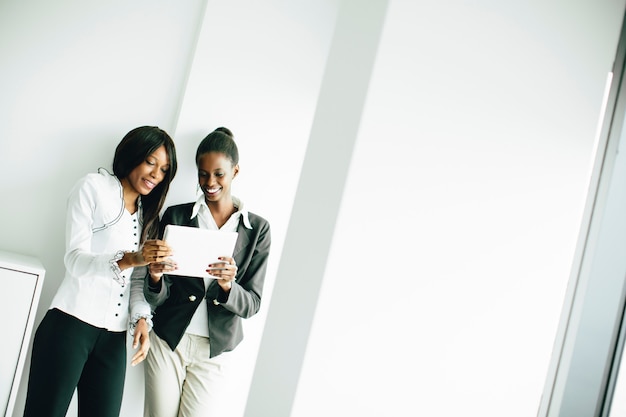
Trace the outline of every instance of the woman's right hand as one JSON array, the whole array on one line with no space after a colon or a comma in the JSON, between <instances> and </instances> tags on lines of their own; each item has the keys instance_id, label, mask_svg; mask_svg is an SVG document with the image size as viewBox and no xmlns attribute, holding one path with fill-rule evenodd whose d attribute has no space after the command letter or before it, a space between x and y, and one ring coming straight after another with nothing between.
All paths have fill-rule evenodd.
<instances>
[{"instance_id":1,"label":"woman's right hand","mask_svg":"<svg viewBox=\"0 0 626 417\"><path fill-rule=\"evenodd\" d=\"M142 253L144 259L149 265L149 269L152 281L156 283L160 280L163 273L171 272L177 268L176 264L169 258L172 254L172 251L165 241L157 239L152 240L148 240L143 244Z\"/></svg>"},{"instance_id":2,"label":"woman's right hand","mask_svg":"<svg viewBox=\"0 0 626 417\"><path fill-rule=\"evenodd\" d=\"M143 245L141 253L146 264L149 264L166 261L172 254L171 248L167 245L165 241L157 239L152 240L147 240Z\"/></svg>"}]
</instances>

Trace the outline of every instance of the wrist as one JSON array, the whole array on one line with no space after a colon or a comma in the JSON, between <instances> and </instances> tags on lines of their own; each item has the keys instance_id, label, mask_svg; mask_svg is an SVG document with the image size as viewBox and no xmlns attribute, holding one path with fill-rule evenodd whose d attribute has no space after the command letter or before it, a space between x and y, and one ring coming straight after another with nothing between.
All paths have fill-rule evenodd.
<instances>
[{"instance_id":1,"label":"wrist","mask_svg":"<svg viewBox=\"0 0 626 417\"><path fill-rule=\"evenodd\" d=\"M142 326L147 326L148 333L151 330L153 325L152 320L152 315L144 314L134 314L130 321L130 334L133 336L138 326L144 327Z\"/></svg>"},{"instance_id":2,"label":"wrist","mask_svg":"<svg viewBox=\"0 0 626 417\"><path fill-rule=\"evenodd\" d=\"M132 252L128 251L130 252L125 252L123 257L120 261L119 263L121 269L125 269L138 266L142 266L143 264L141 261L139 252Z\"/></svg>"}]
</instances>

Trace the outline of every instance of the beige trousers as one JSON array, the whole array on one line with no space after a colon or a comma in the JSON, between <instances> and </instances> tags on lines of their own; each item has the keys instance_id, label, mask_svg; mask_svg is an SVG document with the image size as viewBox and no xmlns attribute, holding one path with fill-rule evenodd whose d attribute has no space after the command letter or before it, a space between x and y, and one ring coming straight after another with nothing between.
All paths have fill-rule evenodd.
<instances>
[{"instance_id":1,"label":"beige trousers","mask_svg":"<svg viewBox=\"0 0 626 417\"><path fill-rule=\"evenodd\" d=\"M224 405L224 401L220 395L225 379L224 372L228 362L229 354L225 353L211 359L209 338L185 334L174 351L152 331L150 337L151 346L144 365L145 375L145 402L144 417L210 417L219 415L219 407Z\"/></svg>"}]
</instances>

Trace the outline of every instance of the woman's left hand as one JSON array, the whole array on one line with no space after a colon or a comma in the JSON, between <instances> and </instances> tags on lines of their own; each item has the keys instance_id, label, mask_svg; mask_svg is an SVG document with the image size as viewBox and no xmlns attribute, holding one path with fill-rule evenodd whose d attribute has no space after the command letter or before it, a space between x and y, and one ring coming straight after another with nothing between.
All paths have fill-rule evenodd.
<instances>
[{"instance_id":1,"label":"woman's left hand","mask_svg":"<svg viewBox=\"0 0 626 417\"><path fill-rule=\"evenodd\" d=\"M131 365L134 366L143 361L147 356L150 346L149 334L148 325L145 320L146 319L142 318L138 320L135 330L133 340L133 349L137 349L139 346L139 350L132 356Z\"/></svg>"},{"instance_id":2,"label":"woman's left hand","mask_svg":"<svg viewBox=\"0 0 626 417\"><path fill-rule=\"evenodd\" d=\"M218 257L219 260L209 265L206 271L210 275L218 279L218 283L223 290L228 292L232 287L232 282L235 281L238 268L235 261L232 257Z\"/></svg>"}]
</instances>

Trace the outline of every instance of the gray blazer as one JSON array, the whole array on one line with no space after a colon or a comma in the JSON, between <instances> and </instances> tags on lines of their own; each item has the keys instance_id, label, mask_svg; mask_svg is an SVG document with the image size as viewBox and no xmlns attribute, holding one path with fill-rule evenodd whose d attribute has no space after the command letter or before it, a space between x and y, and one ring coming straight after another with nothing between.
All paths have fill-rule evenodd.
<instances>
[{"instance_id":1,"label":"gray blazer","mask_svg":"<svg viewBox=\"0 0 626 417\"><path fill-rule=\"evenodd\" d=\"M180 341L195 311L201 305L208 310L208 321L211 357L233 350L243 339L242 318L248 318L259 312L271 241L269 222L254 213L248 213L252 229L246 228L241 220L237 228L238 236L233 255L238 268L236 279L229 293L225 293L215 280L211 281L205 293L203 280L193 277L173 276L164 275L158 288L150 288L148 276L144 283L144 293L148 302L155 308L153 319L153 331L174 350ZM190 219L194 203L188 203L169 207L164 213L160 223L160 237L162 237L166 225L170 224L195 227L199 227L197 217Z\"/></svg>"}]
</instances>

